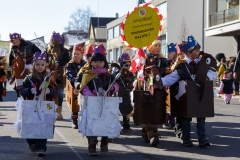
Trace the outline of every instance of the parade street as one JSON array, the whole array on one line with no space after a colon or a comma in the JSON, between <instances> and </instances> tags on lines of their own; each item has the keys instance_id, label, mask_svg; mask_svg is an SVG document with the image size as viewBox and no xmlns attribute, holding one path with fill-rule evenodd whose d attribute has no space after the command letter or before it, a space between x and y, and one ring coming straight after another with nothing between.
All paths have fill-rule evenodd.
<instances>
[{"instance_id":1,"label":"parade street","mask_svg":"<svg viewBox=\"0 0 240 160\"><path fill-rule=\"evenodd\" d=\"M148 159L155 160L160 159L164 160L173 159L212 159L240 159L239 145L240 143L240 125L239 102L238 97L234 97L229 105L225 104L221 98L215 99L215 118L207 118L206 123L206 129L207 137L212 144L210 147L204 148L198 148L195 120L193 120L192 127L192 138L194 145L193 147L183 147L180 140L175 137L173 130L164 129L159 125L159 132L162 136L160 139L160 143L157 148L150 147L148 143L145 143L141 136L141 126L133 124L131 117L131 125L132 131L128 132L121 132L121 136L113 140L113 143L109 143L109 155L107 156L98 155L94 157L89 157L87 153L87 141L77 130L71 128L70 111L64 100L63 111L64 120L55 122L55 128L54 139L48 139L46 156L38 159L53 160L66 160L107 159L111 160L115 159L124 160L141 160ZM16 119L17 112L14 107L16 100L15 92L12 90L13 86L8 85L7 97L4 97L4 101L0 103L0 160L25 160L36 159L36 153L31 153L25 139L20 139L18 134L14 129L13 125ZM97 152L99 153L100 144L97 145Z\"/></svg>"}]
</instances>

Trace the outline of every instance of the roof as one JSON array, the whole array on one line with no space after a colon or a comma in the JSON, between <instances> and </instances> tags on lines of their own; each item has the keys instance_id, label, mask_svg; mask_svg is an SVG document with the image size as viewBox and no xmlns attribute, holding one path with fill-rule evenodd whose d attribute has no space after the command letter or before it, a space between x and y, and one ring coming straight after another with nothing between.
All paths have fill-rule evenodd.
<instances>
[{"instance_id":1,"label":"roof","mask_svg":"<svg viewBox=\"0 0 240 160\"><path fill-rule=\"evenodd\" d=\"M90 26L91 24L93 28L95 28L99 26L100 28L106 28L106 24L118 18L116 17L107 17L109 18L105 17L91 17L90 20ZM99 25L98 24L99 21Z\"/></svg>"},{"instance_id":2,"label":"roof","mask_svg":"<svg viewBox=\"0 0 240 160\"><path fill-rule=\"evenodd\" d=\"M106 28L108 23L118 18L116 17L90 17L89 33L88 31L88 33L90 38L91 27L93 27L93 29L96 28ZM94 36L95 38L95 32L93 31ZM100 41L105 41L103 40L102 40ZM96 39L95 40L96 42Z\"/></svg>"}]
</instances>

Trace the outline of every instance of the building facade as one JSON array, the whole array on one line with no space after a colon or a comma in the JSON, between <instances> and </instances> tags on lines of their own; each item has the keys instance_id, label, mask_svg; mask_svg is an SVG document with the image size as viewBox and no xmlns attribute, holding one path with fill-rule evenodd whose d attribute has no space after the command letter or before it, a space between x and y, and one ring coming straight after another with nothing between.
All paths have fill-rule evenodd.
<instances>
[{"instance_id":1,"label":"building facade","mask_svg":"<svg viewBox=\"0 0 240 160\"><path fill-rule=\"evenodd\" d=\"M232 40L232 46L231 44L232 49L228 52L232 55L236 55L236 54L240 49L240 44L239 46L240 38L240 21L239 17L240 13L239 6L239 0L206 0L206 17L205 34L207 37L211 37L211 38L215 37L223 40L223 38L229 38L229 36Z\"/></svg>"},{"instance_id":2,"label":"building facade","mask_svg":"<svg viewBox=\"0 0 240 160\"><path fill-rule=\"evenodd\" d=\"M119 17L91 17L90 20L90 22L88 34L88 38L85 42L85 48L89 45L98 45L103 44L106 48L106 43L107 39L106 37L107 33L106 24L118 18Z\"/></svg>"},{"instance_id":3,"label":"building facade","mask_svg":"<svg viewBox=\"0 0 240 160\"><path fill-rule=\"evenodd\" d=\"M236 49L233 48L236 44L236 40L231 36L221 36L215 37L209 36L206 31L209 24L208 20L209 13L207 12L209 3L216 0L157 0L153 0L152 2L154 6L158 7L159 11L163 17L162 23L163 27L161 37L160 35L159 39L162 45L161 52L165 56L167 51L166 47L168 43L179 43L183 40L186 40L188 35L193 35L202 47L202 50L213 55L215 55L220 52L225 53L227 57L229 56L236 55ZM107 24L107 40L108 60L111 62L117 62L117 58L121 55L125 47L120 36L120 26L119 26L124 19L125 15ZM222 7L219 3L219 10ZM220 1L227 1L225 0L217 0Z\"/></svg>"}]
</instances>

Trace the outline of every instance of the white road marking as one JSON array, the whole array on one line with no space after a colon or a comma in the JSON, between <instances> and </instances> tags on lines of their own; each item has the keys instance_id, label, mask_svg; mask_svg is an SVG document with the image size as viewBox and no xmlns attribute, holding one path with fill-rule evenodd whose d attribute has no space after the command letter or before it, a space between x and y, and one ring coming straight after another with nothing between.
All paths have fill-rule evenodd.
<instances>
[{"instance_id":1,"label":"white road marking","mask_svg":"<svg viewBox=\"0 0 240 160\"><path fill-rule=\"evenodd\" d=\"M84 160L83 159L73 147L68 144L69 143L66 139L63 134L61 134L55 127L55 132L60 136L67 145L75 154L80 160Z\"/></svg>"}]
</instances>

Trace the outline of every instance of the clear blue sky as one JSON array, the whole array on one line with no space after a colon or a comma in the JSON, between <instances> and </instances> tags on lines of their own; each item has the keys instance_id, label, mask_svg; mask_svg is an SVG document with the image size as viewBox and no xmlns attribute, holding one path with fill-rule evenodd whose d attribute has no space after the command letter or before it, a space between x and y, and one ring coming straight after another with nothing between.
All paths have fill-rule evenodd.
<instances>
[{"instance_id":1,"label":"clear blue sky","mask_svg":"<svg viewBox=\"0 0 240 160\"><path fill-rule=\"evenodd\" d=\"M98 1L99 1L99 17L115 17L115 13L119 13L119 16L122 16L134 8L137 4L137 0L0 0L0 5L1 6L0 13L0 30L1 40L9 40L9 33L16 32L21 33L23 38L27 40L35 39L34 31L38 37L44 36L45 42L49 42L50 37L52 32L54 31L62 33L67 25L71 14L76 11L77 8L86 8L88 5L97 17L98 15ZM144 1L148 2L151 0L146 0Z\"/></svg>"}]
</instances>

